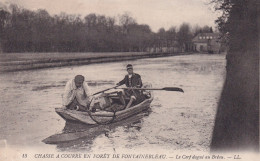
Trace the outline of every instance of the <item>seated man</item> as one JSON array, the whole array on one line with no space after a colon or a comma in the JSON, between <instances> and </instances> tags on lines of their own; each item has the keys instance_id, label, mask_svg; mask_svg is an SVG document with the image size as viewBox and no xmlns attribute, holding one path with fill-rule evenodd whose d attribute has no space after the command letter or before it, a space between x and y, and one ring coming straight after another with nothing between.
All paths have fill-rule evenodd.
<instances>
[{"instance_id":1,"label":"seated man","mask_svg":"<svg viewBox=\"0 0 260 161\"><path fill-rule=\"evenodd\" d=\"M127 65L127 70L128 74L125 76L123 80L118 83L117 84L117 85L121 85L125 84L128 88L140 88L142 87L142 83L141 76L138 74L133 72L133 66L130 64ZM130 89L126 89L128 90L124 90L125 94L126 97L130 97L130 100L126 107L127 108L129 108L132 104L133 102L136 103L136 104L142 102L144 98L141 91L140 90Z\"/></svg>"},{"instance_id":2,"label":"seated man","mask_svg":"<svg viewBox=\"0 0 260 161\"><path fill-rule=\"evenodd\" d=\"M88 85L84 80L85 79L84 76L80 75L76 75L75 78L68 81L65 87L65 90L63 96L63 106L64 106L68 109L82 110L83 111L88 110L90 104L92 99L91 92Z\"/></svg>"}]
</instances>

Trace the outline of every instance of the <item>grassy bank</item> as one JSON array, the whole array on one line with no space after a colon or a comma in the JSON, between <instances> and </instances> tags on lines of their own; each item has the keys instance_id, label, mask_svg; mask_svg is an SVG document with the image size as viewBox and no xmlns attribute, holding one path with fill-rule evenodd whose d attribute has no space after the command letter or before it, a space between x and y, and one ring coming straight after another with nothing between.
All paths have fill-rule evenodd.
<instances>
[{"instance_id":1,"label":"grassy bank","mask_svg":"<svg viewBox=\"0 0 260 161\"><path fill-rule=\"evenodd\" d=\"M65 66L80 65L85 65L95 63L111 62L118 61L132 60L135 59L148 58L163 57L167 56L180 55L179 53L157 53L137 52L129 52L125 53L8 53L0 55L0 72L7 72L37 69L48 68Z\"/></svg>"}]
</instances>

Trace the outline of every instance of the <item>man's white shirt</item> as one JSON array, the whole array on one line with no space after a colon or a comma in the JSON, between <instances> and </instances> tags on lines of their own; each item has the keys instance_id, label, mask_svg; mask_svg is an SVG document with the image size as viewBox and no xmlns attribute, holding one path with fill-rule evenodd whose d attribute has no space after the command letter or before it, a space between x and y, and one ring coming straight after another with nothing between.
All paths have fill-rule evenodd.
<instances>
[{"instance_id":1,"label":"man's white shirt","mask_svg":"<svg viewBox=\"0 0 260 161\"><path fill-rule=\"evenodd\" d=\"M90 99L90 97L92 94L88 85L86 81L84 81L82 86L78 88L76 87L74 79L70 79L66 84L65 89L63 96L63 105L66 106L68 105L76 98L79 104L86 107Z\"/></svg>"}]
</instances>

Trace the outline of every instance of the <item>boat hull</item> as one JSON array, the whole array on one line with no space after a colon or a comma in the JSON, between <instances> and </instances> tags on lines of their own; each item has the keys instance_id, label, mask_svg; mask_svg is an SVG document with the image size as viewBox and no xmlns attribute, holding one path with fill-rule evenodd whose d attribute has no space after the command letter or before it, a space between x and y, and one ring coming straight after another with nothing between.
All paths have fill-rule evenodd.
<instances>
[{"instance_id":1,"label":"boat hull","mask_svg":"<svg viewBox=\"0 0 260 161\"><path fill-rule=\"evenodd\" d=\"M121 111L118 111L114 114L113 112L101 111L93 113L91 111L91 118L88 112L84 112L80 111L72 110L61 108L57 108L55 109L56 113L60 115L64 120L74 122L78 122L86 124L93 125L101 123L116 122L125 119L129 117L137 114L141 112L150 108L150 105L153 99L154 98L149 98L138 104L132 107Z\"/></svg>"}]
</instances>

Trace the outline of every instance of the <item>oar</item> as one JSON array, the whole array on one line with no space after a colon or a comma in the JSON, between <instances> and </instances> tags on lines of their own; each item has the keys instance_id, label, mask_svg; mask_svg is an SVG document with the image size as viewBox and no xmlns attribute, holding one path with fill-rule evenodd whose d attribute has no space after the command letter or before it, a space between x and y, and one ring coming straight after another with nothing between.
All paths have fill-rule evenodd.
<instances>
[{"instance_id":1,"label":"oar","mask_svg":"<svg viewBox=\"0 0 260 161\"><path fill-rule=\"evenodd\" d=\"M102 93L111 89L114 89L122 85L119 85L109 88L106 89L95 93L92 95L98 95L96 94Z\"/></svg>"},{"instance_id":2,"label":"oar","mask_svg":"<svg viewBox=\"0 0 260 161\"><path fill-rule=\"evenodd\" d=\"M163 88L115 88L118 89L127 89L142 90L159 90L172 91L183 92L184 93L183 89L176 87L165 87Z\"/></svg>"}]
</instances>

